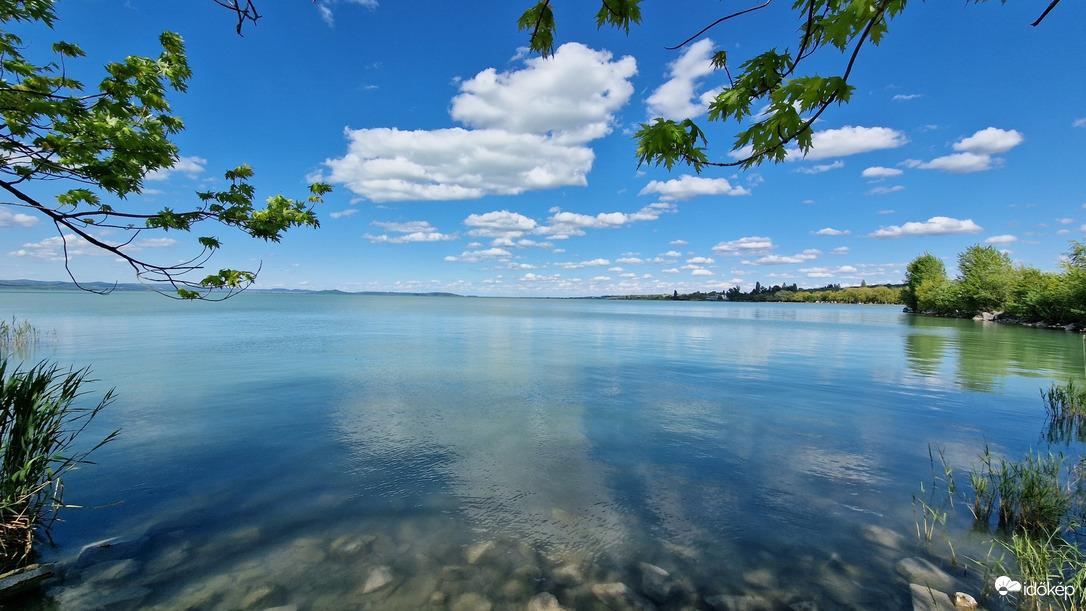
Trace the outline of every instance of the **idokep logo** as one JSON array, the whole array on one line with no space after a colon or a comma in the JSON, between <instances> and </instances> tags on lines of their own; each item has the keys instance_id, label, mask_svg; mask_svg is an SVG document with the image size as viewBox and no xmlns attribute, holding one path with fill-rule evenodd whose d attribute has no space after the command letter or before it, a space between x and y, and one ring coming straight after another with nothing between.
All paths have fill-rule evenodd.
<instances>
[{"instance_id":1,"label":"idokep logo","mask_svg":"<svg viewBox=\"0 0 1086 611\"><path fill-rule=\"evenodd\" d=\"M1009 577L1004 575L997 578L994 585L997 592L1002 596L1006 596L1011 593L1022 591L1022 583L1013 580Z\"/></svg>"},{"instance_id":2,"label":"idokep logo","mask_svg":"<svg viewBox=\"0 0 1086 611\"><path fill-rule=\"evenodd\" d=\"M1020 592L1029 597L1045 597L1052 596L1068 599L1074 596L1075 590L1074 586L1058 584L1053 586L1047 582L1043 583L1032 583L1025 585L1006 576L1000 576L995 581L994 585L997 592L1002 596L1006 596L1012 593Z\"/></svg>"}]
</instances>

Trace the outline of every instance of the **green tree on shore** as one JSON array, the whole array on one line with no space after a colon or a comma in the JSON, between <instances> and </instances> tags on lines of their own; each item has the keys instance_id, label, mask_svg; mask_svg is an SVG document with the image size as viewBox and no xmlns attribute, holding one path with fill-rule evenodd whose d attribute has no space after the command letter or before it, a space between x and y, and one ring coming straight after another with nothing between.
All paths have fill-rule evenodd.
<instances>
[{"instance_id":1,"label":"green tree on shore","mask_svg":"<svg viewBox=\"0 0 1086 611\"><path fill-rule=\"evenodd\" d=\"M947 277L945 266L941 259L929 253L925 252L910 263L907 268L905 278L906 287L902 290L902 298L906 306L914 310L919 310L920 295L926 295L937 286L945 284Z\"/></svg>"},{"instance_id":2,"label":"green tree on shore","mask_svg":"<svg viewBox=\"0 0 1086 611\"><path fill-rule=\"evenodd\" d=\"M949 281L940 260L929 253L921 254L909 264L906 274L906 286L903 292L904 301L916 312L950 316L972 316L981 312L1001 312L1006 316L1028 322L1064 325L1076 323L1086 323L1086 243L1072 240L1070 249L1061 265L1062 272L1047 272L1026 266L1015 266L1007 255L990 246L973 245L961 253L958 258L960 277Z\"/></svg>"},{"instance_id":3,"label":"green tree on shore","mask_svg":"<svg viewBox=\"0 0 1086 611\"><path fill-rule=\"evenodd\" d=\"M967 313L994 312L1003 310L1010 302L1015 279L1015 272L1013 264L1009 256L999 251L993 246L973 245L959 255L958 266L960 273L959 281L962 297L962 306Z\"/></svg>"}]
</instances>

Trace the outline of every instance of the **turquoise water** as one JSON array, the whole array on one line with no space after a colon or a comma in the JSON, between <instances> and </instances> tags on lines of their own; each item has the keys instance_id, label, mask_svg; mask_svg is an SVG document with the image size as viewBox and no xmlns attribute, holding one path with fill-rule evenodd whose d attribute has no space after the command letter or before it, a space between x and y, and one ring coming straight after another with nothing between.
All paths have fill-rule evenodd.
<instances>
[{"instance_id":1,"label":"turquoise water","mask_svg":"<svg viewBox=\"0 0 1086 611\"><path fill-rule=\"evenodd\" d=\"M547 591L570 609L603 605L593 586L623 582L645 594L643 562L664 568L678 586L653 604L676 609L722 594L760 596L780 605L812 600L822 608L909 608L908 588L893 569L894 561L917 552L912 494L932 478L928 446L938 444L952 463L970 466L983 443L1014 458L1040 445L1044 418L1037 389L1083 376L1083 339L1077 334L910 316L890 307L313 295L245 294L221 304L182 303L147 294L0 292L0 316L24 318L57 336L32 357L92 368L99 392L114 386L119 397L85 435L85 442L119 427L122 434L67 480L65 501L95 509L66 509L43 555L72 568L30 607L231 608L523 608L530 598ZM119 574L101 576L74 559L84 545L120 536L107 565ZM895 545L876 545L872 532L902 535Z\"/></svg>"}]
</instances>

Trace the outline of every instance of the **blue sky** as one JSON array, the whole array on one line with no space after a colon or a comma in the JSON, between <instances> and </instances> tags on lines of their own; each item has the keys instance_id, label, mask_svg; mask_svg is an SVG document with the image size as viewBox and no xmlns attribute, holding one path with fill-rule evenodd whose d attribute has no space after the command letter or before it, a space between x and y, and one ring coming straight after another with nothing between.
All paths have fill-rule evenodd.
<instances>
[{"instance_id":1,"label":"blue sky","mask_svg":"<svg viewBox=\"0 0 1086 611\"><path fill-rule=\"evenodd\" d=\"M528 38L514 24L529 2L451 2L371 0L261 1L262 19L237 36L229 13L209 0L60 0L55 32L23 28L33 54L58 39L79 43L89 56L68 70L94 83L104 61L157 53L157 34L168 28L184 36L194 74L188 92L171 98L187 129L177 139L182 158L174 169L148 178L142 198L129 198L128 206L183 209L199 190L225 186L221 173L244 162L254 167L259 196L303 197L309 180L328 180L335 188L318 209L322 228L292 230L280 244L264 244L224 229L209 228L225 245L210 265L261 270L256 287L397 291L445 291L476 295L545 296L664 293L781 283L807 285L901 282L907 262L925 250L944 258L953 274L956 254L972 244L994 244L1022 264L1056 270L1069 241L1086 235L1086 56L1080 45L1086 5L1064 2L1037 28L1029 26L1049 2L913 3L892 24L882 45L864 49L853 71L854 100L821 115L810 154L748 170L636 167L634 130L653 117L694 118L708 130L712 160L728 161L736 125L709 124L704 117L706 95L723 84L723 75L707 69L709 52L725 48L733 66L767 48L794 46L798 19L784 2L717 27L681 51L666 51L730 9L719 2L688 3L680 12L659 1L644 1L644 24L624 33L595 28L592 3L558 3L557 53L547 61L525 53ZM52 224L0 206L0 278L66 279ZM195 235L144 233L133 246L167 264L196 254ZM134 281L131 271L112 259L75 246L71 266L81 280ZM838 74L848 58L827 50L807 67ZM43 197L62 189L50 183L37 188Z\"/></svg>"}]
</instances>

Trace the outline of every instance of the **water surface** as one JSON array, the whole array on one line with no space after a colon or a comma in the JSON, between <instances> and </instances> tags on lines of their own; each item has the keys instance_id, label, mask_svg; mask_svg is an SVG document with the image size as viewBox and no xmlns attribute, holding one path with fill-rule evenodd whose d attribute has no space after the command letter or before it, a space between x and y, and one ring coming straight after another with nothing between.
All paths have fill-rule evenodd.
<instances>
[{"instance_id":1,"label":"water surface","mask_svg":"<svg viewBox=\"0 0 1086 611\"><path fill-rule=\"evenodd\" d=\"M892 567L898 558L917 554L912 496L931 475L928 447L942 447L951 461L968 466L984 443L1014 458L1039 445L1044 418L1037 389L1083 375L1083 342L1079 335L964 321L911 317L893 307L319 295L245 294L221 304L181 303L137 293L0 292L0 315L27 319L58 337L35 356L92 369L100 391L115 386L119 397L85 436L85 442L119 427L122 435L67 481L66 501L98 509L65 510L44 555L73 567L46 597L27 604L77 609L105 603L144 608L423 608L522 608L531 597L548 591L570 609L603 605L593 585L622 582L645 595L643 562L663 567L678 585L659 605L674 608L722 594L762 596L780 605L811 600L824 609L910 606L907 587ZM115 535L126 540L113 556L72 561L84 545ZM873 532L902 535L894 545L873 543ZM368 593L367 582L387 574L392 581Z\"/></svg>"}]
</instances>

